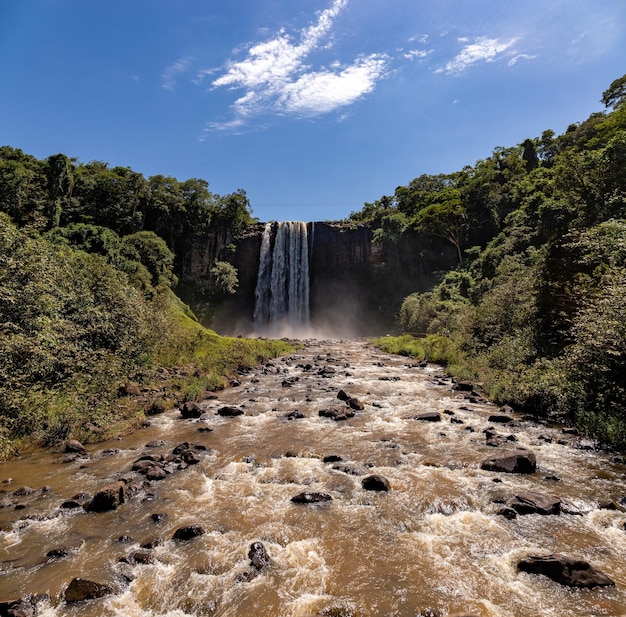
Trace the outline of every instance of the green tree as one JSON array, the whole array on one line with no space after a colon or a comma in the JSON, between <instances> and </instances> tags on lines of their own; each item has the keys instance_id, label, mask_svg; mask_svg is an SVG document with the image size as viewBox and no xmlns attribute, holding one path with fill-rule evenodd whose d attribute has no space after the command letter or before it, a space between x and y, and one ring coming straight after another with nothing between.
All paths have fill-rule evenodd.
<instances>
[{"instance_id":1,"label":"green tree","mask_svg":"<svg viewBox=\"0 0 626 617\"><path fill-rule=\"evenodd\" d=\"M607 108L614 108L616 109L626 101L626 75L625 75L613 81L607 89L603 93L601 101Z\"/></svg>"},{"instance_id":2,"label":"green tree","mask_svg":"<svg viewBox=\"0 0 626 617\"><path fill-rule=\"evenodd\" d=\"M236 292L239 282L237 269L230 263L222 261L216 261L210 271L211 281L211 287L222 294L233 294Z\"/></svg>"},{"instance_id":3,"label":"green tree","mask_svg":"<svg viewBox=\"0 0 626 617\"><path fill-rule=\"evenodd\" d=\"M440 237L451 243L455 248L457 252L459 263L462 263L462 243L464 234L467 228L468 219L466 210L462 203L459 190L452 186L443 190L437 195L438 201L420 210L411 221L411 226L417 231Z\"/></svg>"}]
</instances>

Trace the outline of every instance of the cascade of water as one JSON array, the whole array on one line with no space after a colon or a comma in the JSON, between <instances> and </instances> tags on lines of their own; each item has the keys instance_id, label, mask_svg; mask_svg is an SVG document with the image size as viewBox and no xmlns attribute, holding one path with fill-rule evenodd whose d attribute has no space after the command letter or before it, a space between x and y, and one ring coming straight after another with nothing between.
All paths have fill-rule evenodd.
<instances>
[{"instance_id":1,"label":"cascade of water","mask_svg":"<svg viewBox=\"0 0 626 617\"><path fill-rule=\"evenodd\" d=\"M265 227L262 240L255 297L254 321L257 332L265 334L278 334L286 328L292 331L307 327L309 323L309 251L307 231L307 224L303 222L282 222L277 224L268 223Z\"/></svg>"}]
</instances>

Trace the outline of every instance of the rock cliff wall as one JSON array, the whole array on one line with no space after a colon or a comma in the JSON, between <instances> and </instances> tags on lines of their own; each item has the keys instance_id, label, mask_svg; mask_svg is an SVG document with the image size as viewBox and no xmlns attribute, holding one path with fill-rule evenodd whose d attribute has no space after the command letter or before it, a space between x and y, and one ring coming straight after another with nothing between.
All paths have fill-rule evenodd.
<instances>
[{"instance_id":1,"label":"rock cliff wall","mask_svg":"<svg viewBox=\"0 0 626 617\"><path fill-rule=\"evenodd\" d=\"M405 234L400 241L380 246L372 243L372 231L366 226L353 227L346 224L317 222L309 223L310 263L310 296L311 324L316 333L332 336L356 336L384 333L394 327L394 318L404 297L415 291L425 291L433 285L439 272L447 269L455 264L457 254L452 246L439 239L417 234ZM250 226L238 243L230 261L238 269L239 286L236 294L224 300L210 325L222 334L247 335L254 333L252 318L255 300L255 289L264 224ZM207 238L206 244L196 242L185 257L183 276L188 282L201 282L207 278L212 261L224 253L229 238Z\"/></svg>"}]
</instances>

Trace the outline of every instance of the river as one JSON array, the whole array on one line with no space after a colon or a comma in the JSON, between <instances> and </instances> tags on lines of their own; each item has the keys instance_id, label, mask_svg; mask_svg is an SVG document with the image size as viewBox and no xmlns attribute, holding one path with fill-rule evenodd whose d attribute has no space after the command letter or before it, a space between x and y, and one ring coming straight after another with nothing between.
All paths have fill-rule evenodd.
<instances>
[{"instance_id":1,"label":"river","mask_svg":"<svg viewBox=\"0 0 626 617\"><path fill-rule=\"evenodd\" d=\"M508 425L488 421L498 408L467 392L457 391L439 367L384 353L359 340L309 341L293 356L281 358L241 376L241 383L202 403L203 417L183 420L178 409L150 418L150 426L112 442L88 446L88 455L73 459L45 450L0 466L0 601L35 594L50 594L33 609L41 616L316 616L418 616L430 608L441 617L456 613L488 617L626 615L626 515L619 507L626 492L625 462L614 454L597 451L585 440L558 427L534 423L516 414ZM517 562L526 556L559 553L586 560L612 578L616 586L587 589L568 588L540 575L519 572ZM194 464L150 482L130 468L144 454L167 456L181 442L196 443ZM60 506L71 499L81 501L122 476L136 487L116 510L100 513ZM527 449L536 455L537 471L525 475L481 470L481 461L506 448ZM501 513L516 495L531 491L558 497L561 514L505 516ZM74 577L111 585L112 591L101 598L77 603L65 602L64 591ZM351 409L336 397L341 390L364 405L343 421L321 416L319 411ZM249 547L255 542L262 542L270 562L258 569L250 566ZM375 474L387 478L389 491L364 490L362 479ZM184 542L172 539L176 530L185 526L201 527L204 533ZM329 495L321 503L297 504L291 498L304 492ZM484 431L489 427L503 439L498 448L488 445ZM229 418L216 413L225 406L237 407L244 414ZM441 422L415 419L426 412L440 412Z\"/></svg>"}]
</instances>

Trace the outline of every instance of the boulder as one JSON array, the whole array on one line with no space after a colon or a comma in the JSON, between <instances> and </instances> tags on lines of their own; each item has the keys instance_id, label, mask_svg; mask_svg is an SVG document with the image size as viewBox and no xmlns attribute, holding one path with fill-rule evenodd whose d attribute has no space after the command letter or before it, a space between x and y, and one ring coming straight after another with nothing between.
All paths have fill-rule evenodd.
<instances>
[{"instance_id":1,"label":"boulder","mask_svg":"<svg viewBox=\"0 0 626 617\"><path fill-rule=\"evenodd\" d=\"M469 392L473 391L474 389L472 382L464 380L458 380L452 385L452 390L458 391Z\"/></svg>"},{"instance_id":2,"label":"boulder","mask_svg":"<svg viewBox=\"0 0 626 617\"><path fill-rule=\"evenodd\" d=\"M91 512L101 513L113 510L120 506L124 501L124 497L125 485L123 481L119 481L101 488L95 493L93 498L86 509Z\"/></svg>"},{"instance_id":3,"label":"boulder","mask_svg":"<svg viewBox=\"0 0 626 617\"><path fill-rule=\"evenodd\" d=\"M224 417L234 417L239 416L244 414L244 411L242 409L232 406L223 406L218 410L217 415Z\"/></svg>"},{"instance_id":4,"label":"boulder","mask_svg":"<svg viewBox=\"0 0 626 617\"><path fill-rule=\"evenodd\" d=\"M319 416L329 418L335 421L342 421L346 420L355 416L355 412L348 408L343 409L325 409L319 411Z\"/></svg>"},{"instance_id":5,"label":"boulder","mask_svg":"<svg viewBox=\"0 0 626 617\"><path fill-rule=\"evenodd\" d=\"M413 418L416 420L428 422L439 422L442 420L440 412L427 412L418 415Z\"/></svg>"},{"instance_id":6,"label":"boulder","mask_svg":"<svg viewBox=\"0 0 626 617\"><path fill-rule=\"evenodd\" d=\"M364 409L364 404L360 401L357 399L353 397L349 397L346 401L346 403L351 409L355 410L360 411Z\"/></svg>"},{"instance_id":7,"label":"boulder","mask_svg":"<svg viewBox=\"0 0 626 617\"><path fill-rule=\"evenodd\" d=\"M345 391L341 389L337 394L337 397L338 399L343 401L347 401L350 397Z\"/></svg>"},{"instance_id":8,"label":"boulder","mask_svg":"<svg viewBox=\"0 0 626 617\"><path fill-rule=\"evenodd\" d=\"M78 602L100 598L115 593L115 589L110 585L91 581L79 578L74 578L65 590L65 600L69 603Z\"/></svg>"},{"instance_id":9,"label":"boulder","mask_svg":"<svg viewBox=\"0 0 626 617\"><path fill-rule=\"evenodd\" d=\"M532 514L551 515L558 515L561 511L561 501L558 497L529 491L525 491L516 495L510 503L510 507L514 509L520 515Z\"/></svg>"},{"instance_id":10,"label":"boulder","mask_svg":"<svg viewBox=\"0 0 626 617\"><path fill-rule=\"evenodd\" d=\"M196 419L201 417L203 411L196 402L189 401L184 403L180 409L182 419Z\"/></svg>"},{"instance_id":11,"label":"boulder","mask_svg":"<svg viewBox=\"0 0 626 617\"><path fill-rule=\"evenodd\" d=\"M316 492L303 492L291 498L291 502L298 504L312 504L326 502L332 500L332 496L328 494L324 493Z\"/></svg>"},{"instance_id":12,"label":"boulder","mask_svg":"<svg viewBox=\"0 0 626 617\"><path fill-rule=\"evenodd\" d=\"M501 435L490 429L487 429L484 431L486 440L486 445L492 447L498 447L503 444L507 442L506 436Z\"/></svg>"},{"instance_id":13,"label":"boulder","mask_svg":"<svg viewBox=\"0 0 626 617\"><path fill-rule=\"evenodd\" d=\"M514 418L504 414L493 414L488 417L488 422L493 423L507 424L514 421Z\"/></svg>"},{"instance_id":14,"label":"boulder","mask_svg":"<svg viewBox=\"0 0 626 617\"><path fill-rule=\"evenodd\" d=\"M64 453L69 453L86 454L87 452L86 448L77 440L72 439L68 441L65 445Z\"/></svg>"},{"instance_id":15,"label":"boulder","mask_svg":"<svg viewBox=\"0 0 626 617\"><path fill-rule=\"evenodd\" d=\"M17 598L12 600L0 601L0 615L4 617L5 615L11 617L34 617L39 614L38 609L38 604L45 601L49 603L50 599L49 594L30 594L21 598Z\"/></svg>"},{"instance_id":16,"label":"boulder","mask_svg":"<svg viewBox=\"0 0 626 617\"><path fill-rule=\"evenodd\" d=\"M374 474L366 477L361 481L362 487L366 490L371 491L386 492L390 490L390 485L388 480L384 477L378 474Z\"/></svg>"},{"instance_id":17,"label":"boulder","mask_svg":"<svg viewBox=\"0 0 626 617\"><path fill-rule=\"evenodd\" d=\"M496 454L482 462L480 468L487 471L510 473L530 474L536 472L536 458L533 452L525 450L511 450Z\"/></svg>"},{"instance_id":18,"label":"boulder","mask_svg":"<svg viewBox=\"0 0 626 617\"><path fill-rule=\"evenodd\" d=\"M166 477L167 473L165 469L158 465L152 465L145 471L145 475L148 480L157 481L162 480Z\"/></svg>"},{"instance_id":19,"label":"boulder","mask_svg":"<svg viewBox=\"0 0 626 617\"><path fill-rule=\"evenodd\" d=\"M519 571L543 575L564 586L588 588L600 586L612 586L616 584L608 576L585 561L579 560L560 554L554 554L546 556L528 556L517 563L517 567Z\"/></svg>"},{"instance_id":20,"label":"boulder","mask_svg":"<svg viewBox=\"0 0 626 617\"><path fill-rule=\"evenodd\" d=\"M286 413L284 417L288 420L301 419L306 417L305 414L297 410L296 410Z\"/></svg>"},{"instance_id":21,"label":"boulder","mask_svg":"<svg viewBox=\"0 0 626 617\"><path fill-rule=\"evenodd\" d=\"M333 454L332 455L328 455L323 458L323 462L326 463L331 463L340 462L344 459L339 455Z\"/></svg>"},{"instance_id":22,"label":"boulder","mask_svg":"<svg viewBox=\"0 0 626 617\"><path fill-rule=\"evenodd\" d=\"M203 527L196 525L192 525L188 526L182 527L176 530L172 538L173 540L178 541L187 541L199 536L204 535L205 531Z\"/></svg>"},{"instance_id":23,"label":"boulder","mask_svg":"<svg viewBox=\"0 0 626 617\"><path fill-rule=\"evenodd\" d=\"M261 542L254 542L250 547L248 554L248 556L251 561L251 565L259 571L264 569L270 565L270 558L264 546Z\"/></svg>"}]
</instances>

